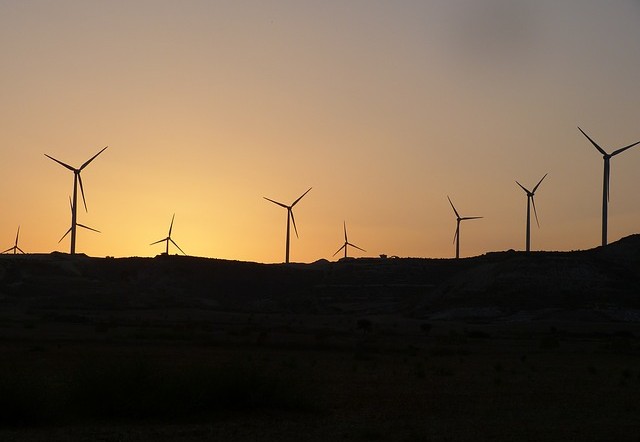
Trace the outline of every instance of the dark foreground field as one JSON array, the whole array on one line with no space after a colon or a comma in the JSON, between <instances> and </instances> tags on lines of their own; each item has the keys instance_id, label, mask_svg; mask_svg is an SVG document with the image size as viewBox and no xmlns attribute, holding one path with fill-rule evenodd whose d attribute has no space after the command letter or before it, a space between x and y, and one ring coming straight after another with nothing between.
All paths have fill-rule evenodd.
<instances>
[{"instance_id":1,"label":"dark foreground field","mask_svg":"<svg viewBox=\"0 0 640 442\"><path fill-rule=\"evenodd\" d=\"M466 260L363 260L284 267L175 257L117 260L47 256L0 259L0 441L192 441L205 440L328 441L512 441L565 440L570 441L640 441L640 321L637 237L605 250L524 256L513 251Z\"/></svg>"},{"instance_id":2,"label":"dark foreground field","mask_svg":"<svg viewBox=\"0 0 640 442\"><path fill-rule=\"evenodd\" d=\"M637 441L640 433L640 352L637 327L595 327L566 330L511 326L499 327L434 324L428 335L395 333L393 322L383 331L345 333L327 338L328 331L295 337L296 344L286 343L286 331L270 344L270 335L252 328L230 337L234 345L177 336L175 340L139 340L129 343L101 339L82 342L33 341L6 343L2 346L0 390L0 440L66 441L71 440L133 441L184 440L348 440L352 441L573 440L587 441L620 440Z\"/></svg>"}]
</instances>

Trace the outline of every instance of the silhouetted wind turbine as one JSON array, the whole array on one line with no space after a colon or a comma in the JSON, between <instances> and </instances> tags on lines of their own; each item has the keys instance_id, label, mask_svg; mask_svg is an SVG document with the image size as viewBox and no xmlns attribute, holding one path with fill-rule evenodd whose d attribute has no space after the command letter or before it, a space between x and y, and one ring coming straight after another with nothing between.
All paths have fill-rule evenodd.
<instances>
[{"instance_id":1,"label":"silhouetted wind turbine","mask_svg":"<svg viewBox=\"0 0 640 442\"><path fill-rule=\"evenodd\" d=\"M344 244L332 255L334 256L339 253L343 248L344 250L344 258L347 258L347 252L348 246L354 247L355 248L364 252L366 252L367 251L349 242L347 237L346 222L343 222L344 234L345 241Z\"/></svg>"},{"instance_id":2,"label":"silhouetted wind turbine","mask_svg":"<svg viewBox=\"0 0 640 442\"><path fill-rule=\"evenodd\" d=\"M0 253L4 254L12 250L14 255L17 254L18 251L22 253L22 254L26 254L25 253L18 245L19 236L20 228L20 227L18 227L14 246Z\"/></svg>"},{"instance_id":3,"label":"silhouetted wind turbine","mask_svg":"<svg viewBox=\"0 0 640 442\"><path fill-rule=\"evenodd\" d=\"M531 206L533 206L534 213L538 227L539 227L539 223L535 204L534 195L537 189L541 183L547 175L546 173L531 191L530 191L523 186L517 181L515 182L527 193L527 210L526 233L526 251L529 252L530 250L530 214Z\"/></svg>"},{"instance_id":4,"label":"silhouetted wind turbine","mask_svg":"<svg viewBox=\"0 0 640 442\"><path fill-rule=\"evenodd\" d=\"M172 229L174 221L175 215L175 213L172 218L168 234L169 235L165 238L152 243L149 245L154 245L162 242L166 242L166 250L165 254L168 255L169 253L169 244L170 242L176 247L186 256L186 254L175 242L171 237Z\"/></svg>"},{"instance_id":5,"label":"silhouetted wind turbine","mask_svg":"<svg viewBox=\"0 0 640 442\"><path fill-rule=\"evenodd\" d=\"M100 231L82 224L78 223L76 217L76 223L75 225L94 232L101 233ZM73 237L73 224L60 239L58 242L59 244L71 231L72 235L72 239ZM72 224L73 222L74 205L71 199L71 197L69 197L70 206L72 214Z\"/></svg>"},{"instance_id":6,"label":"silhouetted wind turbine","mask_svg":"<svg viewBox=\"0 0 640 442\"><path fill-rule=\"evenodd\" d=\"M459 258L460 238L460 225L461 221L468 220L478 219L483 218L478 216L470 217L461 217L457 211L450 198L447 196L451 206L456 216L456 230L454 236L454 242L456 245L456 259Z\"/></svg>"},{"instance_id":7,"label":"silhouetted wind turbine","mask_svg":"<svg viewBox=\"0 0 640 442\"><path fill-rule=\"evenodd\" d=\"M286 241L286 245L285 262L289 264L290 238L290 225L292 221L296 237L298 237L298 234L293 213L293 207L313 188L310 188L305 192L289 206L266 197L262 197L265 199L286 209L287 209L287 220Z\"/></svg>"},{"instance_id":8,"label":"silhouetted wind turbine","mask_svg":"<svg viewBox=\"0 0 640 442\"><path fill-rule=\"evenodd\" d=\"M609 154L603 149L579 127L578 128L580 131L593 145L603 156L604 162L603 191L602 216L602 244L603 246L607 245L608 211L609 192L610 172L610 159L630 148L640 144L640 141L634 143L616 150Z\"/></svg>"},{"instance_id":9,"label":"silhouetted wind turbine","mask_svg":"<svg viewBox=\"0 0 640 442\"><path fill-rule=\"evenodd\" d=\"M52 157L46 154L44 155L47 157L73 172L74 174L73 201L72 199L72 220L70 232L71 232L71 240L70 253L74 256L76 247L76 237L77 217L77 196L78 184L80 185L80 189L84 205L86 211L88 211L81 176L82 170L86 167L99 155L105 150L106 150L108 146L106 146L96 154L84 163L79 168L75 168Z\"/></svg>"}]
</instances>

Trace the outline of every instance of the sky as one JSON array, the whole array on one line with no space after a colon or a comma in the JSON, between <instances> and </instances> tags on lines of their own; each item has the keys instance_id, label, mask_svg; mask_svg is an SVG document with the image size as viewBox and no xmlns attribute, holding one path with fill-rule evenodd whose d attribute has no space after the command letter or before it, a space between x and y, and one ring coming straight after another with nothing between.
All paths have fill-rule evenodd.
<instances>
[{"instance_id":1,"label":"sky","mask_svg":"<svg viewBox=\"0 0 640 442\"><path fill-rule=\"evenodd\" d=\"M19 246L27 252L69 251L69 237L57 243L71 224L68 199L74 174L45 157L46 153L77 168L105 146L110 146L82 172L88 211L79 210L79 222L103 232L78 231L77 251L93 256L156 256L164 246L149 244L166 236L174 212L173 238L188 255L270 263L284 261L286 210L265 200L263 196L288 204L313 187L294 209L299 238L291 239L291 261L304 262L330 258L343 242L343 220L347 226L350 241L368 252L353 251L353 256L453 257L455 218L446 196L450 197L462 216L484 216L461 224L461 257L525 247L526 195L514 181L531 188L548 172L535 197L540 226L532 225L532 250L578 250L600 245L603 157L576 128L580 126L608 152L640 140L640 0L547 0L398 0L283 1L149 0L0 0L0 208L0 250L13 246L18 225L21 229ZM609 241L639 232L640 225L640 145L612 159Z\"/></svg>"}]
</instances>

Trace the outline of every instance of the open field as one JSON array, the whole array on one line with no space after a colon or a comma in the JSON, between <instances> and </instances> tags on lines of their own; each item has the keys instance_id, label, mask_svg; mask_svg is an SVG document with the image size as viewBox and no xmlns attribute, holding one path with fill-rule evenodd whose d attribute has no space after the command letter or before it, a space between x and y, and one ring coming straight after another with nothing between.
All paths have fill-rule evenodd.
<instances>
[{"instance_id":1,"label":"open field","mask_svg":"<svg viewBox=\"0 0 640 442\"><path fill-rule=\"evenodd\" d=\"M465 260L364 260L284 266L172 257L121 260L60 256L1 257L0 274L0 441L137 441L256 440L435 441L640 440L640 337L637 241L635 237L605 250L525 256L512 251Z\"/></svg>"},{"instance_id":2,"label":"open field","mask_svg":"<svg viewBox=\"0 0 640 442\"><path fill-rule=\"evenodd\" d=\"M186 337L180 330L168 330L166 335L125 337L127 330L86 330L83 339L63 341L29 339L2 343L1 440L202 440L215 437L224 440L448 440L638 440L640 406L637 400L640 390L640 327L609 325L569 331L551 327L490 326L434 323L429 333L394 333L395 323L371 332L312 332L265 327L266 317L262 325L229 332L229 342L207 341L203 334Z\"/></svg>"}]
</instances>

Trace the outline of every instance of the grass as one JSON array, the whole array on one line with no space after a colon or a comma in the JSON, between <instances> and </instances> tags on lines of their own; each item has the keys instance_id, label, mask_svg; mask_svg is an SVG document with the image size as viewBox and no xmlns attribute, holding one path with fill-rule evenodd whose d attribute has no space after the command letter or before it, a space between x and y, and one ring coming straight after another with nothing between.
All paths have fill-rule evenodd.
<instances>
[{"instance_id":1,"label":"grass","mask_svg":"<svg viewBox=\"0 0 640 442\"><path fill-rule=\"evenodd\" d=\"M15 367L5 366L0 371L0 426L37 426L51 422L55 417L54 412L55 408L54 404L55 390L42 376L16 369Z\"/></svg>"},{"instance_id":2,"label":"grass","mask_svg":"<svg viewBox=\"0 0 640 442\"><path fill-rule=\"evenodd\" d=\"M290 333L291 341L275 339L265 345L254 344L255 331L240 345L234 339L224 344L199 341L97 340L90 323L83 329L91 341L0 341L0 440L186 440L183 432L195 432L208 440L386 440L393 441L416 440L584 440L638 440L637 398L640 393L640 349L636 336L551 334L546 326L535 333L509 332L492 328L488 338L474 339L464 331L450 334L446 329L426 338L416 329L407 336L356 334L333 346L316 346L315 330L305 328L308 346L298 345L302 333ZM620 340L630 341L628 346L610 345ZM540 344L551 337L557 342L547 346ZM484 330L476 323L467 330ZM175 434L160 438L158 431Z\"/></svg>"},{"instance_id":3,"label":"grass","mask_svg":"<svg viewBox=\"0 0 640 442\"><path fill-rule=\"evenodd\" d=\"M214 366L154 364L142 358L122 358L117 360L103 361L93 360L84 362L63 372L59 372L54 380L44 369L21 370L6 366L0 368L0 427L28 427L89 419L108 420L181 420L213 413L244 412L264 409L273 410L310 412L319 410L317 394L313 390L313 382L305 381L280 370L260 370L250 363L233 362Z\"/></svg>"}]
</instances>

